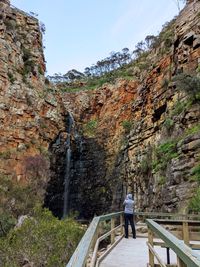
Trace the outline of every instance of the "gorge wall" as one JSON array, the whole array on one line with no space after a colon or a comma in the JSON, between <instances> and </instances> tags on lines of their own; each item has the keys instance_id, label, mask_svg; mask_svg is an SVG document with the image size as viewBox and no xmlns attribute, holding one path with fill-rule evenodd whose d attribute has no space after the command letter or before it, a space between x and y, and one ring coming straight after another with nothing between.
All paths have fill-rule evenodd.
<instances>
[{"instance_id":1,"label":"gorge wall","mask_svg":"<svg viewBox=\"0 0 200 267\"><path fill-rule=\"evenodd\" d=\"M130 191L134 192L138 209L143 211L184 212L189 211L189 203L196 194L198 183L194 178L193 172L194 168L199 166L200 135L199 130L200 107L198 101L191 100L189 89L184 90L176 79L182 73L187 84L187 74L191 77L198 76L199 68L200 42L199 29L200 18L199 13L200 1L188 1L187 5L177 18L171 22L163 34L170 36L170 38L161 43L159 47L150 51L143 60L132 69L133 77L132 81L127 81L120 79L113 85L106 84L102 87L92 92L67 93L62 95L64 106L74 114L76 122L83 130L83 135L88 136L87 127L93 123L97 124L89 134L90 140L100 145L101 149L97 148L97 152L92 146L92 152L88 151L94 162L102 162L101 173L92 172L83 179L78 176L72 179L72 190L70 200L83 194L88 208L95 198L90 199L91 194L89 187L99 198L103 211L120 209L125 192ZM112 199L102 197L101 188L96 187L97 182L104 182L105 190L112 194ZM81 192L75 194L74 187L80 185ZM103 147L104 153L103 158L97 156ZM85 187L81 187L84 182L89 184ZM80 201L84 199L80 196Z\"/></svg>"},{"instance_id":2,"label":"gorge wall","mask_svg":"<svg viewBox=\"0 0 200 267\"><path fill-rule=\"evenodd\" d=\"M192 99L188 93L181 89L176 79L180 73L187 74L191 77L199 75L200 41L200 1L189 1L184 9L176 19L170 23L163 33L162 41L158 47L151 50L134 63L130 69L133 77L129 80L118 78L114 84L106 84L92 91L84 91L69 93L62 91L45 81L45 64L42 43L42 37L38 20L31 16L9 5L9 1L0 1L0 121L0 172L2 176L11 176L14 181L24 184L28 183L27 167L35 167L31 177L37 180L40 175L46 191L44 204L51 209L56 216L63 217L63 198L66 173L66 155L70 145L71 153L67 208L68 212L77 210L80 218L90 218L95 214L100 214L113 210L121 209L122 200L128 190L134 192L138 209L145 211L163 211L172 212L186 210L191 199L195 195L198 184L192 177L192 169L199 166L200 134L200 105L197 99ZM43 158L47 163L45 174L36 171L43 167ZM68 131L70 113L74 120L73 128ZM66 142L69 136L70 144Z\"/></svg>"}]
</instances>

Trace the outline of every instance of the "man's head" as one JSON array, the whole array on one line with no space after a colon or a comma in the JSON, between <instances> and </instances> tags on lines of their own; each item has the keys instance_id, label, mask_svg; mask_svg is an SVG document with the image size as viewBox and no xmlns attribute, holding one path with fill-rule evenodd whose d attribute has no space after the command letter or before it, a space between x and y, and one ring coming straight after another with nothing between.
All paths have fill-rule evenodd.
<instances>
[{"instance_id":1,"label":"man's head","mask_svg":"<svg viewBox=\"0 0 200 267\"><path fill-rule=\"evenodd\" d=\"M130 192L127 196L128 199L132 199L132 194Z\"/></svg>"}]
</instances>

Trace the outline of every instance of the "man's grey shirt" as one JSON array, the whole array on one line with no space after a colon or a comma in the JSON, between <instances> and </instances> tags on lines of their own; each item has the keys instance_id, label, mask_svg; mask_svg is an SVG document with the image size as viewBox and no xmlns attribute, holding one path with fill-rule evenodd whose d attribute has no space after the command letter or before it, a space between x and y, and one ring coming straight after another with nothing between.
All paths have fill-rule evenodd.
<instances>
[{"instance_id":1,"label":"man's grey shirt","mask_svg":"<svg viewBox=\"0 0 200 267\"><path fill-rule=\"evenodd\" d=\"M125 200L123 204L125 205L125 208L124 213L129 214L133 214L134 208L134 201L133 200L128 198L128 199Z\"/></svg>"}]
</instances>

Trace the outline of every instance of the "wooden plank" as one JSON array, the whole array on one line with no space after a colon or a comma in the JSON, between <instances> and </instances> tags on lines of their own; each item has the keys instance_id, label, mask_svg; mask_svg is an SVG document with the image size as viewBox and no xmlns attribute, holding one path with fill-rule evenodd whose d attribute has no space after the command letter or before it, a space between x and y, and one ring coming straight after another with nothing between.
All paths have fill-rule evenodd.
<instances>
[{"instance_id":1,"label":"wooden plank","mask_svg":"<svg viewBox=\"0 0 200 267\"><path fill-rule=\"evenodd\" d=\"M196 215L188 214L182 214L165 213L149 212L135 212L136 217L137 216L150 217L157 217L155 218L163 217L180 218L181 220L185 219L189 219L200 220L200 214Z\"/></svg>"},{"instance_id":2,"label":"wooden plank","mask_svg":"<svg viewBox=\"0 0 200 267\"><path fill-rule=\"evenodd\" d=\"M98 238L95 245L92 257L91 263L91 267L94 267L96 262L98 250L100 242L102 241L112 234L112 232L114 232L122 227L120 226L122 225L120 225L116 227L111 230Z\"/></svg>"},{"instance_id":3,"label":"wooden plank","mask_svg":"<svg viewBox=\"0 0 200 267\"><path fill-rule=\"evenodd\" d=\"M99 222L108 221L106 220L111 220L111 218L116 218L123 214L123 210L119 212L100 216L99 217L95 217L87 230L85 234L79 243L79 244L69 262L66 267L83 267L85 264L88 254L93 243L96 238L95 236ZM189 215L177 214L163 213L159 213L139 212L135 212L135 216L140 216L144 218L151 217L156 217L163 218L161 217L170 218L178 218L186 219L199 218L200 220L200 215L192 215L194 216Z\"/></svg>"},{"instance_id":4,"label":"wooden plank","mask_svg":"<svg viewBox=\"0 0 200 267\"><path fill-rule=\"evenodd\" d=\"M89 251L93 241L99 222L99 217L95 217L87 230L85 234L79 243L79 244L72 257L67 265L67 267L82 267L85 265Z\"/></svg>"},{"instance_id":5,"label":"wooden plank","mask_svg":"<svg viewBox=\"0 0 200 267\"><path fill-rule=\"evenodd\" d=\"M120 211L122 212L118 212L105 215L99 216L99 220L102 221L111 220L111 218L115 218L120 216L120 215L124 213L125 212Z\"/></svg>"},{"instance_id":6,"label":"wooden plank","mask_svg":"<svg viewBox=\"0 0 200 267\"><path fill-rule=\"evenodd\" d=\"M124 225L123 227L124 221L122 213L120 216L120 220L121 230L120 228L121 235L124 235Z\"/></svg>"},{"instance_id":7,"label":"wooden plank","mask_svg":"<svg viewBox=\"0 0 200 267\"><path fill-rule=\"evenodd\" d=\"M152 245L148 242L147 241L147 245L152 254L155 256L159 264L159 266L163 267L167 267L166 266L162 260L154 249ZM150 265L153 265L151 263L150 261Z\"/></svg>"},{"instance_id":8,"label":"wooden plank","mask_svg":"<svg viewBox=\"0 0 200 267\"><path fill-rule=\"evenodd\" d=\"M200 231L199 233L197 232L190 232L189 235L189 239L192 241L200 241ZM182 239L183 239L183 235L182 231L174 231L170 230L168 231L177 237L177 238Z\"/></svg>"},{"instance_id":9,"label":"wooden plank","mask_svg":"<svg viewBox=\"0 0 200 267\"><path fill-rule=\"evenodd\" d=\"M157 223L150 219L147 219L146 221L149 228L159 236L166 244L166 245L170 247L185 264L191 267L199 267L200 265L200 255L199 255L190 248L184 244L181 240L178 239L168 231L161 226Z\"/></svg>"},{"instance_id":10,"label":"wooden plank","mask_svg":"<svg viewBox=\"0 0 200 267\"><path fill-rule=\"evenodd\" d=\"M155 219L154 221L160 224L173 225L178 225L182 226L183 221L184 222L187 222L189 226L195 226L199 227L200 225L200 221L196 220L195 221L191 220L167 220L159 219Z\"/></svg>"},{"instance_id":11,"label":"wooden plank","mask_svg":"<svg viewBox=\"0 0 200 267\"><path fill-rule=\"evenodd\" d=\"M190 247L193 249L200 250L200 244L191 244L190 242Z\"/></svg>"},{"instance_id":12,"label":"wooden plank","mask_svg":"<svg viewBox=\"0 0 200 267\"><path fill-rule=\"evenodd\" d=\"M115 241L115 231L113 231L113 230L115 227L115 218L111 218L111 231L112 231L111 234L111 243L112 245Z\"/></svg>"},{"instance_id":13,"label":"wooden plank","mask_svg":"<svg viewBox=\"0 0 200 267\"><path fill-rule=\"evenodd\" d=\"M149 227L148 230L148 244L150 244L153 248L153 233L151 229ZM150 266L154 266L154 255L149 247L149 262Z\"/></svg>"},{"instance_id":14,"label":"wooden plank","mask_svg":"<svg viewBox=\"0 0 200 267\"><path fill-rule=\"evenodd\" d=\"M177 266L180 267L187 267L187 265L182 261L183 260L178 257L177 260Z\"/></svg>"},{"instance_id":15,"label":"wooden plank","mask_svg":"<svg viewBox=\"0 0 200 267\"><path fill-rule=\"evenodd\" d=\"M189 233L188 222L184 221L183 222L183 239L185 244L188 245L189 245Z\"/></svg>"},{"instance_id":16,"label":"wooden plank","mask_svg":"<svg viewBox=\"0 0 200 267\"><path fill-rule=\"evenodd\" d=\"M109 247L109 249L105 251L105 253L100 256L99 259L97 259L96 267L99 267L99 265L101 262L112 250L121 240L123 237L122 235L120 238L113 243L111 247Z\"/></svg>"}]
</instances>

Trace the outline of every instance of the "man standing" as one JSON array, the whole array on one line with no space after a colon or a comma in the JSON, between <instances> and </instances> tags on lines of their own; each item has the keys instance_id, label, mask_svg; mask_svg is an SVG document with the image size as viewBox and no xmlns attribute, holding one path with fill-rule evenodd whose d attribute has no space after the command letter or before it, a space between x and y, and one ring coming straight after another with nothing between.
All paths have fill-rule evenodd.
<instances>
[{"instance_id":1,"label":"man standing","mask_svg":"<svg viewBox=\"0 0 200 267\"><path fill-rule=\"evenodd\" d=\"M132 230L132 234L134 239L136 238L135 225L134 226L133 215L133 211L134 201L132 197L132 194L128 194L123 204L125 207L124 213L125 225L125 238L128 238L128 224L130 223Z\"/></svg>"}]
</instances>

